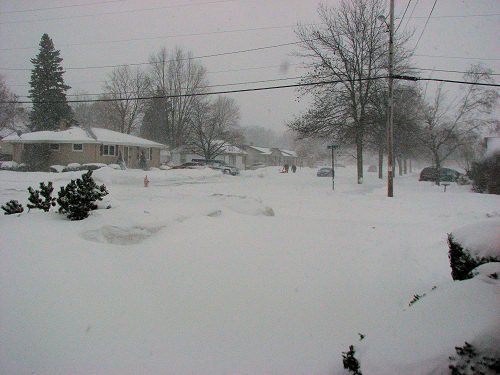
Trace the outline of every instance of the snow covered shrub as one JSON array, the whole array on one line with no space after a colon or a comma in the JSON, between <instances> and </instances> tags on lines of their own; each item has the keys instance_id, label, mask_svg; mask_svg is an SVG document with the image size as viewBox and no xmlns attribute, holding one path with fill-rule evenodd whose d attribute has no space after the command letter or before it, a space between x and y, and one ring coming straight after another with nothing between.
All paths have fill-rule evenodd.
<instances>
[{"instance_id":1,"label":"snow covered shrub","mask_svg":"<svg viewBox=\"0 0 500 375\"><path fill-rule=\"evenodd\" d=\"M346 369L354 375L363 375L361 374L359 361L355 358L355 350L353 345L349 345L349 351L346 352L342 352L343 363L344 369Z\"/></svg>"},{"instance_id":2,"label":"snow covered shrub","mask_svg":"<svg viewBox=\"0 0 500 375\"><path fill-rule=\"evenodd\" d=\"M490 262L500 262L500 238L498 235L498 229L500 226L500 219L496 218L491 219L468 225L457 229L448 235L449 255L450 265L452 269L452 278L455 280L462 280L474 277L471 271L478 266Z\"/></svg>"},{"instance_id":3,"label":"snow covered shrub","mask_svg":"<svg viewBox=\"0 0 500 375\"><path fill-rule=\"evenodd\" d=\"M88 172L83 174L81 179L72 180L69 184L61 188L58 194L57 203L60 205L59 212L66 215L71 220L82 220L89 216L89 211L97 209L96 201L102 200L104 196L108 194L105 185L98 186L92 178L92 172L90 169Z\"/></svg>"},{"instance_id":4,"label":"snow covered shrub","mask_svg":"<svg viewBox=\"0 0 500 375\"><path fill-rule=\"evenodd\" d=\"M451 370L451 375L471 375L475 374L488 375L492 375L500 373L500 358L494 358L478 354L476 348L472 345L466 342L463 347L455 347L457 356L449 357L450 361L449 369Z\"/></svg>"},{"instance_id":5,"label":"snow covered shrub","mask_svg":"<svg viewBox=\"0 0 500 375\"><path fill-rule=\"evenodd\" d=\"M5 211L3 215L9 215L18 213L22 213L24 210L23 206L16 200L11 200L0 207Z\"/></svg>"},{"instance_id":6,"label":"snow covered shrub","mask_svg":"<svg viewBox=\"0 0 500 375\"><path fill-rule=\"evenodd\" d=\"M50 208L56 205L56 198L52 198L51 195L54 189L53 190L52 182L49 181L47 185L41 181L40 186L40 190L35 190L31 187L28 188L30 195L28 199L30 203L26 204L29 209L35 208L43 210L47 213L50 209Z\"/></svg>"}]
</instances>

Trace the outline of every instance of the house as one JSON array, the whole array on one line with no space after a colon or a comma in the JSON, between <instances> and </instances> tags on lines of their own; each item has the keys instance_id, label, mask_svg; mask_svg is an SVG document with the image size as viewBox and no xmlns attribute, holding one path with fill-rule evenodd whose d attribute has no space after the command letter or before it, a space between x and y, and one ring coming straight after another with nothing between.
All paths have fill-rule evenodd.
<instances>
[{"instance_id":1,"label":"house","mask_svg":"<svg viewBox=\"0 0 500 375\"><path fill-rule=\"evenodd\" d=\"M275 165L282 165L287 164L290 166L294 165L298 166L298 159L297 155L295 151L287 150L282 150L277 148L273 148L272 151L272 157L273 157L275 161Z\"/></svg>"},{"instance_id":2,"label":"house","mask_svg":"<svg viewBox=\"0 0 500 375\"><path fill-rule=\"evenodd\" d=\"M235 166L241 169L245 169L247 161L247 153L240 148L235 146L230 145L226 145L222 153L215 157L215 160L222 160L225 164ZM190 161L194 159L202 159L204 156L194 153L189 146L183 145L171 150L171 157L170 164L175 165L179 165Z\"/></svg>"},{"instance_id":3,"label":"house","mask_svg":"<svg viewBox=\"0 0 500 375\"><path fill-rule=\"evenodd\" d=\"M141 153L145 156L147 167L160 167L160 151L166 146L138 137L101 128L92 128L72 127L68 129L56 131L42 131L20 134L14 133L2 139L4 143L12 145L12 160L19 163L23 162L23 151L35 144L47 144L50 150L49 165L66 165L72 163L84 164L89 163L102 163L109 164L118 163L121 158L128 168L138 168Z\"/></svg>"},{"instance_id":4,"label":"house","mask_svg":"<svg viewBox=\"0 0 500 375\"><path fill-rule=\"evenodd\" d=\"M247 160L247 165L248 167L256 163L263 163L269 166L281 166L287 163L291 166L292 165L299 166L299 160L295 151L288 150L284 150L277 148L269 148L259 147L251 145L244 145L240 147L246 151L248 155Z\"/></svg>"},{"instance_id":5,"label":"house","mask_svg":"<svg viewBox=\"0 0 500 375\"><path fill-rule=\"evenodd\" d=\"M275 165L272 158L272 150L269 148L259 147L251 145L242 145L238 146L247 153L246 164L247 168L256 163L263 163L267 165Z\"/></svg>"}]
</instances>

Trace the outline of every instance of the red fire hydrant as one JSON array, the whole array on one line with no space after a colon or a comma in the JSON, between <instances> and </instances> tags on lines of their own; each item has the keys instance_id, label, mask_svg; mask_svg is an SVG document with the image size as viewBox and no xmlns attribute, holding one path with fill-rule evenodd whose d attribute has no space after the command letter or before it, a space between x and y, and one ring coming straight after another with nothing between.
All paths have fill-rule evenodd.
<instances>
[{"instance_id":1,"label":"red fire hydrant","mask_svg":"<svg viewBox=\"0 0 500 375\"><path fill-rule=\"evenodd\" d=\"M147 177L147 174L144 179L144 186L147 187L148 187L149 183L149 181Z\"/></svg>"}]
</instances>

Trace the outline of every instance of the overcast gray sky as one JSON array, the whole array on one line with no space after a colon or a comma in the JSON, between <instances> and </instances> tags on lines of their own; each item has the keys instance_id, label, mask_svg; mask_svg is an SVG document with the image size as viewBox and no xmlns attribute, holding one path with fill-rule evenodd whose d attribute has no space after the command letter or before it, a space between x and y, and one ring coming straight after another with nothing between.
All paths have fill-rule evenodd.
<instances>
[{"instance_id":1,"label":"overcast gray sky","mask_svg":"<svg viewBox=\"0 0 500 375\"><path fill-rule=\"evenodd\" d=\"M165 46L168 50L178 46L196 56L201 56L273 46L295 42L294 27L297 23L318 23L316 12L319 2L315 0L39 0L0 0L0 73L6 78L7 84L23 101L28 93L31 64L30 59L38 53L38 44L43 33L48 33L64 60L65 82L74 88L68 94L80 92L101 93L103 82L113 68L97 68L103 66L147 63L149 55ZM438 0L423 34L424 26L435 0L396 0L396 16L400 17L408 6L407 12L398 30L416 30L409 46L415 46L421 35L415 54L414 65L420 68L464 71L470 64L481 62L500 74L500 0ZM210 85L218 85L279 79L275 81L219 87L223 90L297 83L297 79L283 80L301 75L300 62L292 53L296 47L290 45L204 58L198 60L207 68ZM307 101L300 98L293 88L258 92L231 94L240 106L242 114L241 126L260 126L282 131L285 123L306 107ZM421 75L435 78L460 79L462 74L425 71ZM333 6L340 1L329 0L323 2Z\"/></svg>"}]
</instances>

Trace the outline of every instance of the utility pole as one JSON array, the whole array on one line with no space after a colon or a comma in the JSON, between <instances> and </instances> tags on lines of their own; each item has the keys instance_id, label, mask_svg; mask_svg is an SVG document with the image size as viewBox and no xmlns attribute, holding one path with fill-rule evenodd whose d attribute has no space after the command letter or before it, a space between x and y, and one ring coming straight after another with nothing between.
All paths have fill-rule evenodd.
<instances>
[{"instance_id":1,"label":"utility pole","mask_svg":"<svg viewBox=\"0 0 500 375\"><path fill-rule=\"evenodd\" d=\"M387 141L388 178L387 195L389 197L393 197L393 173L394 169L393 164L393 48L394 26L394 0L390 0L390 15L389 26L389 46L388 69L388 88L389 90L388 107Z\"/></svg>"}]
</instances>

